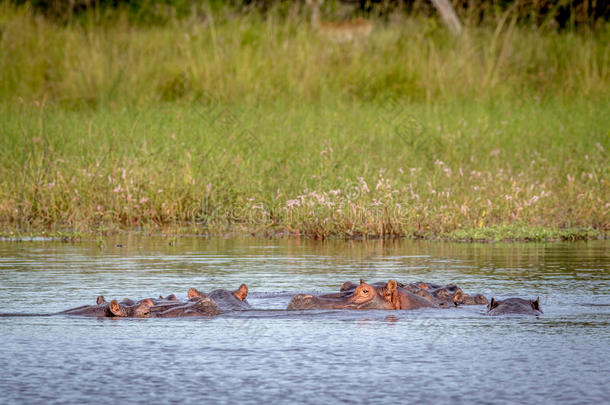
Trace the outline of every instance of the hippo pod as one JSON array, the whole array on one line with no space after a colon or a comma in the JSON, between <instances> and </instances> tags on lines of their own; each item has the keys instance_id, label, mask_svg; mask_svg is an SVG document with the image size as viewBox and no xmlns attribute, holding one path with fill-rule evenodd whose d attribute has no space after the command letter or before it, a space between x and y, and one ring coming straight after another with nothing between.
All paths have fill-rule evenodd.
<instances>
[{"instance_id":1,"label":"hippo pod","mask_svg":"<svg viewBox=\"0 0 610 405\"><path fill-rule=\"evenodd\" d=\"M107 302L102 295L98 297L95 305L87 305L60 312L59 314L99 317L125 317L138 318L163 317L214 316L226 311L237 310L243 310L251 308L246 299L248 291L246 284L242 284L237 290L231 291L218 289L206 294L200 292L194 288L188 290L188 301L184 302L178 300L176 296L172 294L165 297L160 297L156 299L148 298L137 301L126 298L121 301L114 300Z\"/></svg>"},{"instance_id":2,"label":"hippo pod","mask_svg":"<svg viewBox=\"0 0 610 405\"><path fill-rule=\"evenodd\" d=\"M417 295L425 299L429 302L440 307L446 308L461 305L484 305L488 303L487 298L481 294L467 294L455 284L451 284L444 286L423 282L404 284L397 282L397 286L413 294ZM353 293L357 285L348 281L341 286L340 291L336 296L346 296ZM371 285L378 287L383 283L372 283Z\"/></svg>"},{"instance_id":3,"label":"hippo pod","mask_svg":"<svg viewBox=\"0 0 610 405\"><path fill-rule=\"evenodd\" d=\"M535 300L530 300L519 298L510 298L503 300L497 300L492 297L488 305L487 315L494 316L510 314L535 315L539 315L543 313L541 309L539 297Z\"/></svg>"},{"instance_id":4,"label":"hippo pod","mask_svg":"<svg viewBox=\"0 0 610 405\"><path fill-rule=\"evenodd\" d=\"M487 302L486 298L479 294L475 295L476 299L469 295L464 293L459 287L454 284L443 286L421 282L406 284L395 282L397 286L396 291L396 299L400 300L401 304L395 304L396 309L411 309L426 306L445 308L449 308L467 303L471 304L480 303L482 304ZM330 294L326 294L321 297L325 298L332 298L347 297L353 294L357 285L348 281L341 286L339 293ZM383 288L387 283L379 282L370 284L377 289ZM417 296L422 298L427 301L430 305L423 304L417 305L418 299L412 296ZM362 284L365 281L360 280Z\"/></svg>"},{"instance_id":5,"label":"hippo pod","mask_svg":"<svg viewBox=\"0 0 610 405\"><path fill-rule=\"evenodd\" d=\"M415 294L423 297L431 302L437 303L441 306L462 305L484 305L488 302L486 297L481 294L466 294L461 288L454 284L450 284L445 286L422 282L406 284L404 288Z\"/></svg>"},{"instance_id":6,"label":"hippo pod","mask_svg":"<svg viewBox=\"0 0 610 405\"><path fill-rule=\"evenodd\" d=\"M437 307L434 304L414 294L399 286L395 280L390 280L386 283L378 283L368 284L362 280L360 284L353 289L345 289L337 293L327 294L316 296L305 294L301 294L294 296L286 309L291 310L324 309L353 309L357 310L372 309L392 310L403 309L413 309L429 307Z\"/></svg>"}]
</instances>

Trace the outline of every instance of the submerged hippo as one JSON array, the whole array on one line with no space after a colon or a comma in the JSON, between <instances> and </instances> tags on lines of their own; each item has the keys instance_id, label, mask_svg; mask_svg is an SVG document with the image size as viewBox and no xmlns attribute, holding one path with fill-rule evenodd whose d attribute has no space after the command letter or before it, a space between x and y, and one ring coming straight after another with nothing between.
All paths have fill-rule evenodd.
<instances>
[{"instance_id":1,"label":"submerged hippo","mask_svg":"<svg viewBox=\"0 0 610 405\"><path fill-rule=\"evenodd\" d=\"M119 303L116 299L107 303L103 296L97 296L96 305L87 305L60 312L60 314L102 317L134 317L141 318L150 317L151 313L150 308L154 305L151 301L146 299L138 302L134 302L130 300Z\"/></svg>"},{"instance_id":2,"label":"submerged hippo","mask_svg":"<svg viewBox=\"0 0 610 405\"><path fill-rule=\"evenodd\" d=\"M205 298L209 298L215 302L220 309L224 311L233 310L246 310L251 308L250 304L248 303L246 299L248 292L248 288L245 284L241 284L237 290L231 291L220 289L214 290L207 294L201 292L194 288L190 288L188 292L188 298L191 299L195 297Z\"/></svg>"},{"instance_id":3,"label":"submerged hippo","mask_svg":"<svg viewBox=\"0 0 610 405\"><path fill-rule=\"evenodd\" d=\"M415 295L422 297L429 302L442 308L454 307L461 304L464 293L460 288L453 284L444 287L422 283L413 283L405 285L404 289Z\"/></svg>"},{"instance_id":4,"label":"submerged hippo","mask_svg":"<svg viewBox=\"0 0 610 405\"><path fill-rule=\"evenodd\" d=\"M542 314L539 297L535 300L528 300L520 298L510 298L503 300L497 300L492 298L488 305L488 310L486 314L492 316L511 314L538 315Z\"/></svg>"},{"instance_id":5,"label":"submerged hippo","mask_svg":"<svg viewBox=\"0 0 610 405\"><path fill-rule=\"evenodd\" d=\"M329 293L321 295L318 297L327 298L342 298L352 296L359 285L348 281L343 283L338 293ZM380 292L387 286L387 282L375 282L371 283L366 283L373 287ZM396 283L398 287L404 287L404 285L400 283ZM366 282L362 279L360 279L360 285Z\"/></svg>"},{"instance_id":6,"label":"submerged hippo","mask_svg":"<svg viewBox=\"0 0 610 405\"><path fill-rule=\"evenodd\" d=\"M394 309L390 299L384 298L392 293L383 290L380 292L373 286L361 281L361 284L356 287L352 294L338 295L330 294L319 296L315 296L308 294L298 294L292 299L287 308L289 310L326 309Z\"/></svg>"},{"instance_id":7,"label":"submerged hippo","mask_svg":"<svg viewBox=\"0 0 610 405\"><path fill-rule=\"evenodd\" d=\"M215 301L206 297L194 297L186 302L171 306L158 306L151 308L154 317L162 317L160 318L175 317L202 316L214 316L220 314L221 312Z\"/></svg>"},{"instance_id":8,"label":"submerged hippo","mask_svg":"<svg viewBox=\"0 0 610 405\"><path fill-rule=\"evenodd\" d=\"M390 299L395 309L399 309L403 310L423 308L429 307L430 308L439 308L447 306L439 301L435 301L434 299L427 299L419 295L414 294L407 289L397 285L396 281L390 280L388 283L388 289L392 291ZM389 285L393 282L393 286Z\"/></svg>"},{"instance_id":9,"label":"submerged hippo","mask_svg":"<svg viewBox=\"0 0 610 405\"><path fill-rule=\"evenodd\" d=\"M445 286L422 282L406 284L404 288L417 295L421 296L430 301L439 304L440 306L463 305L484 305L488 303L487 298L481 294L467 294L459 287L454 284L452 284Z\"/></svg>"},{"instance_id":10,"label":"submerged hippo","mask_svg":"<svg viewBox=\"0 0 610 405\"><path fill-rule=\"evenodd\" d=\"M464 305L484 305L488 304L488 302L487 298L483 295L478 293L476 294L472 294L472 295L464 293L462 296L461 304Z\"/></svg>"}]
</instances>

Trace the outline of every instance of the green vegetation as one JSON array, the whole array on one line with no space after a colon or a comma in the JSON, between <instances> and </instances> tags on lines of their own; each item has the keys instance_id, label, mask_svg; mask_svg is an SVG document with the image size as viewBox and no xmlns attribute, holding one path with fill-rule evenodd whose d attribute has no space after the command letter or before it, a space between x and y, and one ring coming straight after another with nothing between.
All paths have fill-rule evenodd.
<instances>
[{"instance_id":1,"label":"green vegetation","mask_svg":"<svg viewBox=\"0 0 610 405\"><path fill-rule=\"evenodd\" d=\"M376 21L372 36L340 44L310 29L303 11L242 14L228 8L200 16L195 14L155 25L132 23L125 12L87 13L72 22L59 24L33 14L28 8L2 4L0 8L0 218L2 234L41 232L108 233L124 230L201 234L252 233L267 235L297 234L315 238L340 237L444 237L454 239L573 239L606 236L610 228L608 183L610 135L610 27L560 32L517 24L508 12L477 25L466 25L464 35L456 39L434 20L407 17L391 22Z\"/></svg>"}]
</instances>

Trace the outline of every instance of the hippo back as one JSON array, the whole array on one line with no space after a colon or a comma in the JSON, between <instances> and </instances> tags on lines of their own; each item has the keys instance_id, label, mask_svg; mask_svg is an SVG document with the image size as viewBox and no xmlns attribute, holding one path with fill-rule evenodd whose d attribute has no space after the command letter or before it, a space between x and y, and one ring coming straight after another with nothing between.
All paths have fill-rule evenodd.
<instances>
[{"instance_id":1,"label":"hippo back","mask_svg":"<svg viewBox=\"0 0 610 405\"><path fill-rule=\"evenodd\" d=\"M487 315L493 316L510 314L533 315L539 315L543 313L540 307L539 297L535 300L528 300L520 298L510 298L503 300L496 300L493 297L488 305L488 310Z\"/></svg>"},{"instance_id":2,"label":"hippo back","mask_svg":"<svg viewBox=\"0 0 610 405\"><path fill-rule=\"evenodd\" d=\"M252 308L245 298L243 301L236 298L233 292L227 290L219 289L220 290L215 290L206 295L207 297L213 300L217 305L219 309L223 311L234 310L246 310Z\"/></svg>"}]
</instances>

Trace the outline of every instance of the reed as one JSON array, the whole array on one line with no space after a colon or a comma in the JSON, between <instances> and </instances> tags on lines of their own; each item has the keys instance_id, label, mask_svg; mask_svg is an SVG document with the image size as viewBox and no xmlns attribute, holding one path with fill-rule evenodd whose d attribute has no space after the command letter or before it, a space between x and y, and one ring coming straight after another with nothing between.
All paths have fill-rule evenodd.
<instances>
[{"instance_id":1,"label":"reed","mask_svg":"<svg viewBox=\"0 0 610 405\"><path fill-rule=\"evenodd\" d=\"M608 174L610 30L559 32L520 26L508 17L491 26L466 24L458 38L431 20L407 17L391 23L376 21L372 35L339 44L315 33L303 12L242 15L231 9L174 19L163 25L134 24L122 10L103 17L93 15L61 26L33 14L28 8L0 4L0 172L0 221L3 232L103 232L141 230L207 234L246 232L269 235L297 234L315 238L342 237L421 237L542 239L605 236L609 228Z\"/></svg>"}]
</instances>

